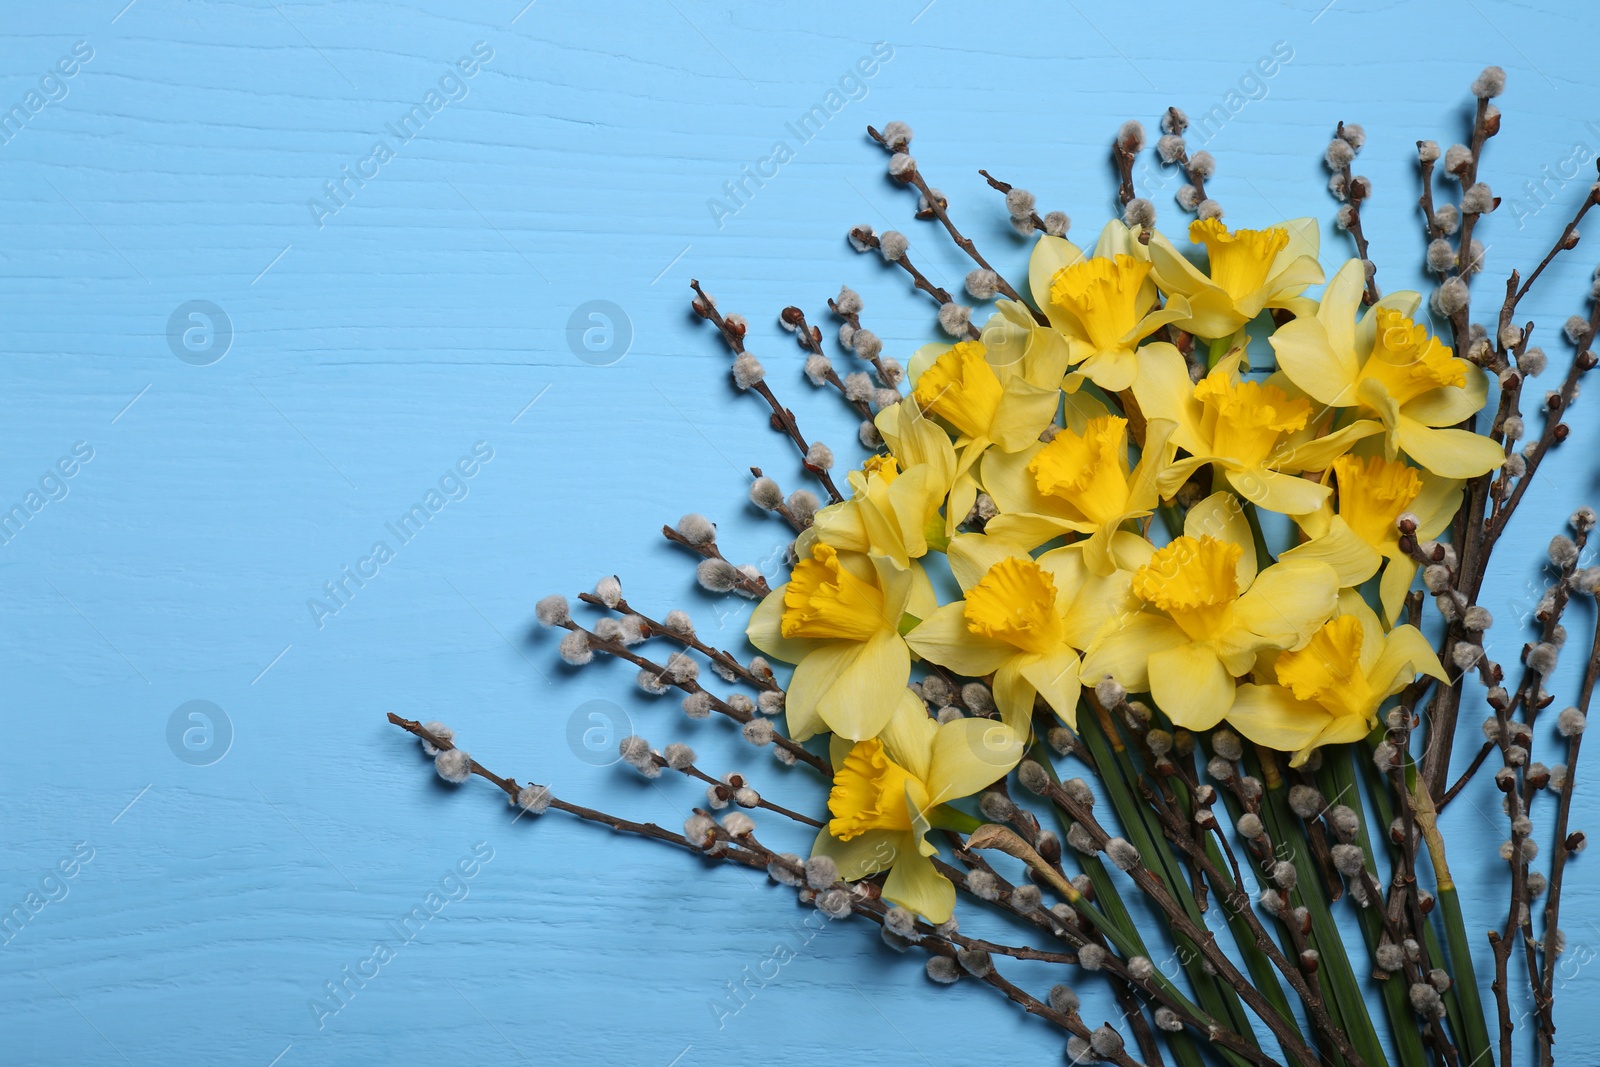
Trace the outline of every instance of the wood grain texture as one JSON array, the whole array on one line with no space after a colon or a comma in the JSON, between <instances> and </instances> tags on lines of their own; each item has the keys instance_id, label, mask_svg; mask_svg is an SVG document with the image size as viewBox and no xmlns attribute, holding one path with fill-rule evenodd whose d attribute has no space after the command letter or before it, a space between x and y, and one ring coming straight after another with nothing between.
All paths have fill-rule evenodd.
<instances>
[{"instance_id":1,"label":"wood grain texture","mask_svg":"<svg viewBox=\"0 0 1600 1067\"><path fill-rule=\"evenodd\" d=\"M1417 137L1452 139L1468 81L1489 61L1511 72L1505 123L1484 172L1506 196L1581 148L1600 151L1600 73L1565 54L1597 29L1594 12L1570 3L1243 2L1216 16L1167 0L1099 9L1038 3L985 13L942 2L734 8L688 0L658 4L234 3L98 0L8 10L0 55L0 115L84 41L94 56L0 147L1 508L18 502L81 440L94 456L0 551L0 661L9 756L0 779L0 904L20 903L82 841L94 856L0 951L0 1060L10 1064L345 1064L442 1060L603 1064L966 1062L1056 1062L1061 1042L979 988L934 988L869 930L839 923L810 936L787 890L555 818L514 822L489 788L445 788L383 713L447 720L469 750L497 769L673 825L699 797L684 781L648 785L583 760L567 739L588 700L608 699L655 743L689 739L717 771L749 760L730 733L631 691L631 671L604 664L574 675L531 630L534 600L618 572L632 601L657 615L683 606L722 641L738 642L746 604L709 598L654 531L687 510L706 511L739 561L768 561L785 538L742 498L752 463L796 487L799 464L753 402L725 385L725 355L686 310L690 276L752 321L751 343L809 432L853 456L854 421L806 385L775 313L791 302L826 324L825 300L846 280L866 295L866 321L901 355L934 336L930 312L879 262L853 256L841 238L854 222L904 229L929 276L955 290L967 265L884 179L864 124L909 120L922 166L993 260L1016 277L1027 256L976 168L1025 185L1092 235L1113 204L1107 141L1121 119L1223 104L1278 41L1294 55L1207 143L1220 162L1211 190L1238 223L1333 213L1318 155L1337 119L1367 125L1368 229L1385 288L1421 284L1410 157ZM1501 659L1516 660L1516 617L1538 598L1535 554L1575 503L1596 501L1596 420L1582 413L1560 458L1541 473L1488 597ZM1473 928L1503 916L1498 805L1476 789L1445 817ZM1568 882L1569 948L1557 1021L1565 1050L1593 1046L1597 886L1580 857ZM321 1025L311 1007L479 842L494 852L452 901ZM1534 262L1582 193L1581 178L1523 224L1503 213L1481 230L1493 272ZM196 698L220 705L234 733L226 757L203 768L176 759L166 737L173 709ZM168 318L191 299L223 307L235 336L220 362L191 366L168 348ZM613 366L591 366L568 345L568 316L592 299L624 308L633 343ZM481 441L494 455L407 544L385 532ZM788 132L877 42L894 53L807 142ZM494 54L410 140L387 133L480 41ZM1554 327L1581 305L1593 257L1582 251L1551 270L1533 309ZM394 555L320 627L307 603L382 540ZM721 226L708 203L781 142L794 154ZM722 1026L713 1007L783 939L800 953ZM322 220L308 205L385 138L393 155ZM822 791L802 773L771 769L759 784L783 804L817 806ZM1169 219L1177 183L1150 170L1139 181ZM1114 1018L1111 999L1083 982L1088 1017ZM1012 972L1040 994L1056 976L1036 964ZM1600 805L1580 788L1573 826L1588 829ZM1328 226L1325 261L1349 254Z\"/></svg>"}]
</instances>

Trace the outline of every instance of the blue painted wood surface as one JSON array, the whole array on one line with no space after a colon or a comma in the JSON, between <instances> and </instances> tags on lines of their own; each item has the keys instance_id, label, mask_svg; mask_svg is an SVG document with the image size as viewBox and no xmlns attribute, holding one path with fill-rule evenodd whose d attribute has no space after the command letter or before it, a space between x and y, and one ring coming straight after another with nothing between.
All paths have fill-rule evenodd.
<instances>
[{"instance_id":1,"label":"blue painted wood surface","mask_svg":"<svg viewBox=\"0 0 1600 1067\"><path fill-rule=\"evenodd\" d=\"M968 266L889 183L862 127L900 117L917 128L916 155L970 234L1016 277L1027 255L976 168L1027 186L1092 236L1113 204L1106 145L1117 122L1177 105L1214 116L1215 194L1237 224L1332 212L1319 155L1337 119L1366 124L1372 246L1386 288L1420 284L1412 142L1459 138L1467 83L1486 62L1507 67L1506 120L1483 174L1510 202L1482 230L1492 274L1533 264L1579 200L1600 141L1600 73L1569 51L1596 31L1594 12L1572 3L1242 2L1213 15L1192 4L1028 5L982 13L945 2L730 8L706 3L194 3L109 0L9 7L0 47L0 426L0 507L25 507L0 548L0 660L8 754L0 778L0 904L38 903L0 949L0 1062L297 1065L460 1060L603 1064L1056 1062L1060 1040L978 987L934 988L862 925L811 927L783 889L555 817L515 822L488 787L445 788L383 713L445 719L490 766L674 826L699 795L682 781L638 782L581 743L596 699L654 741L691 740L714 770L751 761L730 733L631 692L631 672L607 663L574 674L531 629L534 600L618 572L631 599L657 614L682 606L719 639L737 643L747 605L697 592L688 561L654 533L689 509L711 514L738 560L770 561L785 539L742 499L750 464L796 486L799 465L753 401L727 387L725 354L685 309L691 275L752 321L752 345L809 430L853 456L853 421L807 386L775 312L793 302L825 324L825 299L847 280L867 297L866 321L900 354L935 336L928 308L877 260L853 256L841 237L851 223L905 229L917 262L953 290ZM1500 658L1512 662L1539 585L1535 557L1574 504L1596 501L1595 422L1585 396L1570 441L1535 484L1488 594ZM1446 818L1474 931L1503 918L1502 820L1485 781ZM1564 1050L1593 1048L1597 887L1584 857L1572 869L1559 1021ZM1594 256L1582 250L1550 270L1531 306L1549 331L1582 305ZM615 347L598 355L573 342L568 320L591 300L617 305ZM787 804L818 806L821 791L801 774L770 770L760 784ZM1177 182L1151 169L1139 179L1170 223ZM1596 794L1581 790L1573 825L1592 826ZM1113 1011L1093 983L1081 983L1094 1019ZM1329 226L1325 263L1349 253ZM1046 968L1016 972L1042 993ZM192 700L221 710L191 721Z\"/></svg>"}]
</instances>

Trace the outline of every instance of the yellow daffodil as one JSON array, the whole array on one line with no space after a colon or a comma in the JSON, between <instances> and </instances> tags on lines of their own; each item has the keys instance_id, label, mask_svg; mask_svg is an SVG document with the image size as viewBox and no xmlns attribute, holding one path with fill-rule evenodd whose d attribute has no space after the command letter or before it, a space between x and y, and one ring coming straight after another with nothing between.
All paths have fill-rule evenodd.
<instances>
[{"instance_id":1,"label":"yellow daffodil","mask_svg":"<svg viewBox=\"0 0 1600 1067\"><path fill-rule=\"evenodd\" d=\"M1270 666L1278 684L1241 684L1227 722L1250 740L1269 748L1294 753L1289 765L1299 767L1321 745L1351 742L1364 738L1377 725L1377 713L1383 702L1423 673L1448 683L1445 671L1422 633L1410 625L1397 626L1385 634L1377 616L1353 593L1341 597L1341 614L1324 624L1302 649L1277 654Z\"/></svg>"},{"instance_id":2,"label":"yellow daffodil","mask_svg":"<svg viewBox=\"0 0 1600 1067\"><path fill-rule=\"evenodd\" d=\"M1199 383L1192 382L1186 363L1173 345L1151 344L1141 352L1142 370L1132 390L1145 417L1176 422L1171 441L1193 456L1175 463L1163 476L1162 492L1169 495L1199 464L1212 463L1240 495L1263 507L1293 516L1318 510L1331 494L1329 487L1294 476L1303 471L1321 471L1359 439L1382 431L1380 423L1361 419L1331 433L1321 432L1320 407L1303 396L1290 394L1288 381L1275 374L1262 383L1239 378L1242 348L1223 358Z\"/></svg>"},{"instance_id":3,"label":"yellow daffodil","mask_svg":"<svg viewBox=\"0 0 1600 1067\"><path fill-rule=\"evenodd\" d=\"M772 591L755 610L746 631L752 644L773 657L796 665L786 698L786 717L791 736L800 741L826 729L854 741L872 737L884 727L909 677L910 655L898 628L907 612L920 619L937 606L932 588L918 564L903 569L884 557L841 551L819 539L810 539L806 555L795 564L789 582Z\"/></svg>"},{"instance_id":4,"label":"yellow daffodil","mask_svg":"<svg viewBox=\"0 0 1600 1067\"><path fill-rule=\"evenodd\" d=\"M1017 452L1036 442L1039 435L1054 418L1060 403L1060 389L1032 384L1017 363L991 364L983 343L968 340L947 348L927 345L912 358L908 370L915 384L909 399L925 414L936 418L956 431L957 463L946 514L946 532L951 535L968 514L976 498L977 484L972 468L990 446L1005 452Z\"/></svg>"},{"instance_id":5,"label":"yellow daffodil","mask_svg":"<svg viewBox=\"0 0 1600 1067\"><path fill-rule=\"evenodd\" d=\"M954 886L931 863L937 848L926 840L937 806L974 794L1012 771L1023 755L1023 739L999 721L964 717L940 725L929 717L920 699L902 687L893 705L893 713L880 735L854 742L836 735L829 745L835 773L827 804L832 817L817 838L812 852L833 858L842 877L851 882L888 869L882 897L938 924L951 918L955 897Z\"/></svg>"},{"instance_id":6,"label":"yellow daffodil","mask_svg":"<svg viewBox=\"0 0 1600 1067\"><path fill-rule=\"evenodd\" d=\"M1144 608L1111 622L1085 653L1081 676L1090 683L1109 675L1131 691L1148 691L1174 724L1194 730L1211 728L1227 716L1234 703L1235 679L1248 673L1263 649L1297 649L1331 616L1337 601L1339 579L1332 567L1317 561L1282 561L1259 572L1248 524L1236 499L1226 492L1214 494L1190 510L1185 521L1185 533L1154 553L1133 576L1132 591Z\"/></svg>"},{"instance_id":7,"label":"yellow daffodil","mask_svg":"<svg viewBox=\"0 0 1600 1067\"><path fill-rule=\"evenodd\" d=\"M1178 297L1186 300L1188 313L1176 325L1204 339L1228 338L1266 309L1284 307L1310 285L1324 281L1318 261L1319 235L1316 220L1302 217L1266 229L1229 231L1219 219L1196 220L1189 226L1190 241L1207 246L1210 273L1202 273L1161 234L1154 233L1148 249L1156 283L1169 297L1169 304Z\"/></svg>"},{"instance_id":8,"label":"yellow daffodil","mask_svg":"<svg viewBox=\"0 0 1600 1067\"><path fill-rule=\"evenodd\" d=\"M1345 587L1357 586L1385 567L1379 590L1385 620L1395 621L1418 568L1414 560L1400 549L1397 521L1406 512L1416 517L1418 538L1434 539L1448 526L1461 502L1462 482L1442 478L1381 456L1344 455L1333 461L1331 469L1338 492L1337 512L1331 500L1316 512L1295 517L1308 541L1282 554L1281 559L1303 558L1318 559L1336 568Z\"/></svg>"},{"instance_id":9,"label":"yellow daffodil","mask_svg":"<svg viewBox=\"0 0 1600 1067\"><path fill-rule=\"evenodd\" d=\"M1064 722L1074 726L1080 688L1078 651L1088 646L1108 619L1138 606L1129 593L1130 572L1114 571L1108 576L1096 576L1087 565L1082 552L1070 547L1046 553L1037 560L1009 553L1006 544L981 535L963 535L952 549L952 566L965 591L965 598L943 605L905 636L907 643L920 657L968 677L994 676L992 690L1003 721L1021 736L1028 734L1036 695L1041 696ZM983 568L977 581L969 581L978 565ZM977 566L961 567L961 559ZM1124 537L1145 544L1130 533Z\"/></svg>"},{"instance_id":10,"label":"yellow daffodil","mask_svg":"<svg viewBox=\"0 0 1600 1067\"><path fill-rule=\"evenodd\" d=\"M1127 522L1147 517L1159 504L1158 477L1172 461L1175 424L1160 418L1147 423L1145 445L1137 465L1130 467L1127 419L1107 413L1090 416L1076 429L1070 422L1049 441L1014 454L992 452L983 459L983 485L1001 512L986 525L988 535L1011 543L1025 552L1069 531L1089 535L1083 547L1086 564L1097 574L1110 574L1115 566L1110 550L1113 534Z\"/></svg>"},{"instance_id":11,"label":"yellow daffodil","mask_svg":"<svg viewBox=\"0 0 1600 1067\"><path fill-rule=\"evenodd\" d=\"M901 404L885 410L895 412L897 432L893 442L899 454L873 456L848 476L852 498L819 510L808 533L840 550L881 555L902 569L931 549L942 549L947 540L939 512L955 474L956 454L945 431L919 415L914 405ZM809 551L809 542L804 536L796 551Z\"/></svg>"},{"instance_id":12,"label":"yellow daffodil","mask_svg":"<svg viewBox=\"0 0 1600 1067\"><path fill-rule=\"evenodd\" d=\"M1380 419L1385 432L1386 454L1392 460L1401 450L1426 469L1444 478L1465 479L1493 471L1505 461L1504 449L1489 438L1454 427L1484 407L1488 386L1482 370L1459 358L1411 318L1421 299L1415 292L1391 293L1357 318L1365 278L1360 260L1350 260L1331 279L1313 315L1310 310L1276 330L1270 338L1281 369L1288 379L1323 406L1352 409L1358 417Z\"/></svg>"},{"instance_id":13,"label":"yellow daffodil","mask_svg":"<svg viewBox=\"0 0 1600 1067\"><path fill-rule=\"evenodd\" d=\"M1088 256L1064 238L1042 236L1036 244L1030 260L1030 284L1035 299L1067 346L1067 362L1105 391L1120 392L1132 385L1139 365L1135 353L1139 343L1166 324L1188 317L1188 304L1181 296L1168 301L1165 307L1158 306L1160 293L1151 275L1152 266L1147 249L1122 222L1113 221L1104 229L1093 256Z\"/></svg>"}]
</instances>

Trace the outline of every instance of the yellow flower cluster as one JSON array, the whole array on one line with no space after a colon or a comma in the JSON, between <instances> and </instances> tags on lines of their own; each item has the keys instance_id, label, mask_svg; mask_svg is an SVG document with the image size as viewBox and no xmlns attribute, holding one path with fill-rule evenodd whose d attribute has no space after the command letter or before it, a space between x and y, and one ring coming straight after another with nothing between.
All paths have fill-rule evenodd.
<instances>
[{"instance_id":1,"label":"yellow flower cluster","mask_svg":"<svg viewBox=\"0 0 1600 1067\"><path fill-rule=\"evenodd\" d=\"M1059 237L1041 236L1031 256L1029 287L1040 312L1003 300L977 340L922 348L909 362L910 396L875 419L887 449L850 474L851 498L822 510L797 541L793 575L754 612L748 636L760 650L796 666L786 702L787 728L797 740L829 733L834 774L829 823L816 842L850 880L889 869L883 895L937 922L950 917L955 891L934 866L928 835L953 801L976 793L1015 768L1041 714L1076 729L1079 705L1105 677L1144 695L1173 726L1205 731L1222 723L1301 764L1318 746L1365 738L1386 701L1421 674L1445 675L1423 635L1398 619L1417 566L1401 548L1397 521L1408 515L1423 539L1440 534L1459 508L1463 481L1501 465L1503 448L1457 426L1485 405L1485 376L1415 321L1418 295L1398 292L1363 310L1361 262L1345 263L1316 300L1303 294L1323 281L1313 220L1231 231L1212 218L1190 225L1190 243L1205 248L1204 270L1160 233L1111 222L1090 254ZM916 661L947 679L986 682L994 704L935 716L909 684ZM1271 558L1259 513L1287 515L1294 542ZM1277 356L1273 374L1250 376L1246 357L1253 328ZM960 596L939 595L946 572Z\"/></svg>"}]
</instances>

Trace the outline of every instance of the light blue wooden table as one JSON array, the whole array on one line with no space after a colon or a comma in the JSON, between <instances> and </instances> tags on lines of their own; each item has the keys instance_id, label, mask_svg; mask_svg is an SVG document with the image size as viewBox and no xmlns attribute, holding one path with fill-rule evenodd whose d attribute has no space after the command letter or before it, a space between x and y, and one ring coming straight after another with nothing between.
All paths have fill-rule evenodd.
<instances>
[{"instance_id":1,"label":"light blue wooden table","mask_svg":"<svg viewBox=\"0 0 1600 1067\"><path fill-rule=\"evenodd\" d=\"M574 676L530 630L535 599L619 572L630 599L658 613L683 606L720 639L737 642L746 605L700 594L687 561L654 532L689 509L709 513L740 560L770 561L783 533L742 502L750 464L797 485L797 462L752 402L725 386L726 356L686 308L691 275L752 321L752 344L814 433L852 456L853 422L799 379L799 358L773 316L792 301L826 324L824 301L845 280L865 293L868 322L901 354L934 336L929 308L841 239L851 223L903 228L934 279L955 288L966 266L888 184L863 125L901 118L917 128L916 155L972 235L1013 272L1027 256L976 168L1025 184L1093 235L1113 203L1106 144L1117 122L1178 104L1215 120L1216 195L1239 224L1332 212L1318 155L1337 119L1366 124L1372 244L1387 288L1419 282L1411 142L1458 137L1467 83L1485 62L1503 63L1512 82L1484 176L1520 204L1482 229L1494 273L1533 262L1577 201L1586 179L1546 184L1558 206L1538 210L1521 185L1600 151L1600 76L1585 55L1597 18L1578 3L1250 2L1217 17L1192 4L1033 5L986 15L951 3L821 4L790 12L699 3L221 3L109 0L9 7L0 48L0 507L21 506L0 545L0 655L6 752L0 780L0 905L39 901L0 947L0 1063L252 1065L461 1062L629 1064L1056 1062L1059 1039L978 988L935 989L863 926L803 927L809 913L764 880L552 818L516 822L489 787L445 788L383 713L447 720L490 766L672 825L698 797L683 781L643 784L577 744L597 698L657 743L688 739L719 769L749 752L722 730L630 693L631 671L604 664ZM1536 599L1534 555L1573 504L1598 498L1592 401L1585 396L1572 440L1536 485L1489 597L1502 658L1515 660L1514 618ZM1596 885L1586 857L1572 871L1560 1041L1567 1050L1595 1045ZM1447 820L1475 928L1504 915L1499 812L1481 788ZM1579 307L1594 256L1581 251L1553 270L1535 309L1553 327ZM596 354L571 341L569 319L591 300L621 308L612 349ZM797 954L735 1013L727 992L782 942ZM766 792L794 805L821 803L804 775L767 773ZM1171 222L1174 182L1151 170L1139 179ZM433 893L437 914L400 937L396 926ZM1583 792L1574 825L1592 828L1596 793ZM1330 226L1326 262L1348 253ZM1089 983L1090 1015L1111 1009Z\"/></svg>"}]
</instances>

